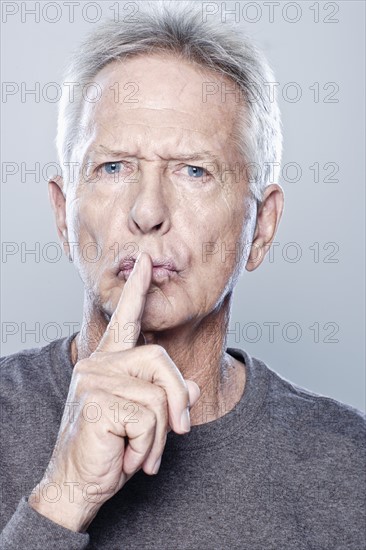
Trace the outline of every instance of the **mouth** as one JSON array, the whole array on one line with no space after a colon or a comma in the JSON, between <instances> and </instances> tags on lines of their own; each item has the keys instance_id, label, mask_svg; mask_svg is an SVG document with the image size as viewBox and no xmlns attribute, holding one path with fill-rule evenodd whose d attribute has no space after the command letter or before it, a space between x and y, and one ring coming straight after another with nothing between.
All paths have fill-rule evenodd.
<instances>
[{"instance_id":1,"label":"mouth","mask_svg":"<svg viewBox=\"0 0 366 550\"><path fill-rule=\"evenodd\" d=\"M169 281L174 279L178 277L179 272L173 260L169 258L163 258L159 259L152 259L152 282L157 283L161 283L165 281ZM117 275L119 279L126 281L130 275L134 267L135 263L135 258L129 258L125 259L120 263L119 270Z\"/></svg>"}]
</instances>

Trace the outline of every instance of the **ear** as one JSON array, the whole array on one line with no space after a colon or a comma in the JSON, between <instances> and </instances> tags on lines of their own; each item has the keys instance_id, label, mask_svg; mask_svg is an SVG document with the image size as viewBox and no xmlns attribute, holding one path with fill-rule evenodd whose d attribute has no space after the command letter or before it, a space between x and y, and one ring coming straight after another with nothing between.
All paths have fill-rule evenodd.
<instances>
[{"instance_id":1,"label":"ear","mask_svg":"<svg viewBox=\"0 0 366 550\"><path fill-rule=\"evenodd\" d=\"M267 186L260 206L257 215L256 227L250 252L246 266L247 271L252 271L260 265L269 249L274 237L282 215L284 203L284 195L282 187L277 184L272 184Z\"/></svg>"},{"instance_id":2,"label":"ear","mask_svg":"<svg viewBox=\"0 0 366 550\"><path fill-rule=\"evenodd\" d=\"M66 255L71 259L70 249L68 241L68 231L66 219L66 196L63 191L64 187L63 178L58 175L48 180L48 189L50 202L54 213L58 235Z\"/></svg>"}]
</instances>

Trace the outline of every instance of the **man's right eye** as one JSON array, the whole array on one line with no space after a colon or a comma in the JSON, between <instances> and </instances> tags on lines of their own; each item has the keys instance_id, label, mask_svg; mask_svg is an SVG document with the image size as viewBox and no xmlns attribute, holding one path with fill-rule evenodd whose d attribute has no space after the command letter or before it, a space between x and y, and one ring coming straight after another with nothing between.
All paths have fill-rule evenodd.
<instances>
[{"instance_id":1,"label":"man's right eye","mask_svg":"<svg viewBox=\"0 0 366 550\"><path fill-rule=\"evenodd\" d=\"M122 165L122 163L120 162L107 162L102 165L102 167L107 173L108 174L112 175L117 173L120 172Z\"/></svg>"}]
</instances>

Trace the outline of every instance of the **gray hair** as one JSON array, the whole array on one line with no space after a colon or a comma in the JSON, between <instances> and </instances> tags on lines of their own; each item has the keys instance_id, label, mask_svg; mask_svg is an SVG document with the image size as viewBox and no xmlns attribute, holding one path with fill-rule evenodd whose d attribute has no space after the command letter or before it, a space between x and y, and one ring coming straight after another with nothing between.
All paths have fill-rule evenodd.
<instances>
[{"instance_id":1,"label":"gray hair","mask_svg":"<svg viewBox=\"0 0 366 550\"><path fill-rule=\"evenodd\" d=\"M161 1L134 3L139 8L137 20L133 22L117 22L112 19L103 20L86 38L72 55L64 75L63 83L78 83L71 102L69 95L71 89L64 90L59 106L56 145L61 166L67 166L81 137L80 125L83 103L82 89L93 80L99 71L109 63L143 54L170 52L186 60L231 79L244 99L244 108L237 110L238 124L233 138L239 153L244 160L251 195L260 203L266 186L277 181L282 156L282 136L280 114L275 91L269 95L267 86L274 82L274 75L264 56L248 37L235 29L232 23L223 24L215 17L207 17L204 22L201 2L191 2L169 3Z\"/></svg>"}]
</instances>

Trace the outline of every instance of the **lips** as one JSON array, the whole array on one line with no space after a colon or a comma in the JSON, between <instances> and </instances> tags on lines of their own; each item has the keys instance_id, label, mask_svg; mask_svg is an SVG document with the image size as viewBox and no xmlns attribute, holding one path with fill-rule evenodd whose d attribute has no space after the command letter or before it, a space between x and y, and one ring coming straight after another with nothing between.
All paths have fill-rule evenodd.
<instances>
[{"instance_id":1,"label":"lips","mask_svg":"<svg viewBox=\"0 0 366 550\"><path fill-rule=\"evenodd\" d=\"M153 268L163 268L172 271L178 271L177 267L173 259L168 257L163 257L159 258L154 258L152 261ZM135 264L136 258L132 256L122 259L119 265L118 271L123 271L132 270Z\"/></svg>"},{"instance_id":2,"label":"lips","mask_svg":"<svg viewBox=\"0 0 366 550\"><path fill-rule=\"evenodd\" d=\"M177 280L179 271L175 262L171 257L157 257L152 259L152 282L158 285L170 281ZM131 274L135 264L136 256L130 256L122 259L119 265L117 275L119 279L126 281Z\"/></svg>"}]
</instances>

